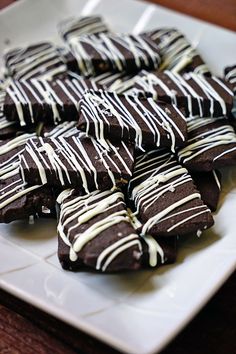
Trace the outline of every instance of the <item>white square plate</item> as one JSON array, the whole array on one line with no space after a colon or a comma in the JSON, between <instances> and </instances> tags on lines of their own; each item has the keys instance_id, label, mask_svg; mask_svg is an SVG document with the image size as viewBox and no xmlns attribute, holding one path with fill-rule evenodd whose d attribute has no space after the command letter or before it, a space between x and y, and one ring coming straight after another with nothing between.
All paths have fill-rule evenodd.
<instances>
[{"instance_id":1,"label":"white square plate","mask_svg":"<svg viewBox=\"0 0 236 354\"><path fill-rule=\"evenodd\" d=\"M155 270L122 275L89 274L84 272L74 273L66 272L61 269L56 256L57 243L55 222L48 220L36 221L36 225L28 225L22 222L16 222L9 225L0 224L0 284L2 288L70 324L100 339L122 351L137 354L147 354L159 351L167 344L200 309L234 270L236 261L235 214L236 205L236 169L225 170L222 195L219 210L215 216L215 226L199 238L193 237L185 241L181 241L177 264ZM1 53L9 45L14 46L46 39L60 43L56 28L59 21L73 15L101 14L113 30L125 32L130 31L137 32L163 26L175 26L184 32L190 40L196 44L206 61L216 74L221 75L224 66L235 63L236 57L236 35L232 32L154 5L130 0L40 0L22 0L0 12L0 47Z\"/></svg>"}]
</instances>

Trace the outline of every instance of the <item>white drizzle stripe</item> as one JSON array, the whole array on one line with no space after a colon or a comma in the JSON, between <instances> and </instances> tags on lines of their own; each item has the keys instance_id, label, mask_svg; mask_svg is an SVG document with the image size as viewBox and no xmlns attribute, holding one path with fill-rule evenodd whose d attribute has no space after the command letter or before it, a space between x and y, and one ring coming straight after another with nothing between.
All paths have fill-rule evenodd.
<instances>
[{"instance_id":1,"label":"white drizzle stripe","mask_svg":"<svg viewBox=\"0 0 236 354\"><path fill-rule=\"evenodd\" d=\"M15 175L16 174L18 170L19 164L20 166L20 161L18 160L17 162L17 160L14 162L9 163L6 167L2 168L1 166L0 173L0 180L13 176L10 174L14 173L12 172L13 170Z\"/></svg>"},{"instance_id":2,"label":"white drizzle stripe","mask_svg":"<svg viewBox=\"0 0 236 354\"><path fill-rule=\"evenodd\" d=\"M37 186L33 186L26 188L23 190L14 194L13 196L8 198L3 202L0 203L0 209L4 208L7 204L8 205L14 201L34 190L40 188L38 187L42 187L39 185L35 185ZM11 191L11 192L15 192L19 187L19 184L16 188Z\"/></svg>"},{"instance_id":3,"label":"white drizzle stripe","mask_svg":"<svg viewBox=\"0 0 236 354\"><path fill-rule=\"evenodd\" d=\"M234 66L226 68L225 71L225 80L226 80L233 86L234 94L236 94L236 67L234 64Z\"/></svg>"},{"instance_id":4,"label":"white drizzle stripe","mask_svg":"<svg viewBox=\"0 0 236 354\"><path fill-rule=\"evenodd\" d=\"M221 184L219 179L215 170L212 171L213 175L213 176L218 187L219 191L221 191Z\"/></svg>"},{"instance_id":5,"label":"white drizzle stripe","mask_svg":"<svg viewBox=\"0 0 236 354\"><path fill-rule=\"evenodd\" d=\"M231 148L227 150L226 150L220 154L218 156L214 157L213 161L215 161L223 156L227 154L229 154L234 151L236 150L236 146L232 148Z\"/></svg>"},{"instance_id":6,"label":"white drizzle stripe","mask_svg":"<svg viewBox=\"0 0 236 354\"><path fill-rule=\"evenodd\" d=\"M206 213L206 210L202 210L204 211L201 211L184 219L180 221L179 222L168 229L167 232L169 232L173 230L177 227L196 217L202 214ZM210 209L207 210L210 212Z\"/></svg>"},{"instance_id":7,"label":"white drizzle stripe","mask_svg":"<svg viewBox=\"0 0 236 354\"><path fill-rule=\"evenodd\" d=\"M164 261L164 252L163 250L157 241L150 235L141 236L146 243L148 247L149 257L149 264L152 268L153 267L157 266L158 260L157 254L158 255L159 255L161 259L161 262L163 265Z\"/></svg>"},{"instance_id":8,"label":"white drizzle stripe","mask_svg":"<svg viewBox=\"0 0 236 354\"><path fill-rule=\"evenodd\" d=\"M62 123L57 126L53 127L52 130L44 132L42 136L47 137L56 138L60 136L67 137L72 136L78 134L78 131L76 127L77 126L77 122L67 122L67 121Z\"/></svg>"},{"instance_id":9,"label":"white drizzle stripe","mask_svg":"<svg viewBox=\"0 0 236 354\"><path fill-rule=\"evenodd\" d=\"M140 240L136 240L138 239L134 240L121 246L115 250L113 252L107 259L105 263L102 267L102 271L105 271L110 264L119 254L123 252L129 248L133 247L133 246L137 245L139 248L140 254L142 249L141 245Z\"/></svg>"},{"instance_id":10,"label":"white drizzle stripe","mask_svg":"<svg viewBox=\"0 0 236 354\"><path fill-rule=\"evenodd\" d=\"M74 38L80 37L80 36L88 34L94 34L102 32L106 32L108 31L108 27L106 25L103 21L101 17L97 16L88 16L84 17L76 18L73 17L66 20L60 23L59 24L59 32L62 38L68 43Z\"/></svg>"},{"instance_id":11,"label":"white drizzle stripe","mask_svg":"<svg viewBox=\"0 0 236 354\"><path fill-rule=\"evenodd\" d=\"M97 257L96 269L99 270L102 268L103 272L105 270L110 262L108 263L106 262L103 267L102 265L103 261L108 255L121 246L123 246L123 244L125 244L129 241L136 239L136 242L138 237L137 234L132 234L119 240L110 246L105 249L102 253L101 252L98 258Z\"/></svg>"},{"instance_id":12,"label":"white drizzle stripe","mask_svg":"<svg viewBox=\"0 0 236 354\"><path fill-rule=\"evenodd\" d=\"M180 211L177 212L167 216L162 219L161 221L164 221L176 216L181 214L185 214L190 212L191 211L196 211L200 209L205 209L206 211L206 205L200 205L193 207Z\"/></svg>"},{"instance_id":13,"label":"white drizzle stripe","mask_svg":"<svg viewBox=\"0 0 236 354\"><path fill-rule=\"evenodd\" d=\"M17 167L11 171L3 176L1 176L0 180L5 182L3 187L0 190L0 209L2 209L16 200L29 193L41 187L40 185L31 186L27 186L24 182L20 177L19 172L19 168ZM7 184L7 180L12 178L12 177L16 176L16 180L15 178L10 184L10 180Z\"/></svg>"},{"instance_id":14,"label":"white drizzle stripe","mask_svg":"<svg viewBox=\"0 0 236 354\"><path fill-rule=\"evenodd\" d=\"M174 203L165 209L160 212L156 215L152 217L143 225L142 230L142 234L144 234L144 235L149 232L150 229L159 221L165 216L174 210L178 207L183 205L192 200L196 199L200 199L200 197L201 197L199 193L194 193Z\"/></svg>"},{"instance_id":15,"label":"white drizzle stripe","mask_svg":"<svg viewBox=\"0 0 236 354\"><path fill-rule=\"evenodd\" d=\"M19 135L19 136L8 141L4 144L0 146L0 156L5 154L13 150L14 148L19 147L25 144L28 140L29 139L34 137L37 135L34 133L24 133L26 134Z\"/></svg>"}]
</instances>

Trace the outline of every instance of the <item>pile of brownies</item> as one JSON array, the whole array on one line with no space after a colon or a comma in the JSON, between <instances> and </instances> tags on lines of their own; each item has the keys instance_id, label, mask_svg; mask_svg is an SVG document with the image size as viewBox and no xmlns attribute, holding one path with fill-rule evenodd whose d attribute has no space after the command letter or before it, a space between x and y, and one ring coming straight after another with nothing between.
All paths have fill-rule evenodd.
<instances>
[{"instance_id":1,"label":"pile of brownies","mask_svg":"<svg viewBox=\"0 0 236 354\"><path fill-rule=\"evenodd\" d=\"M214 223L212 213L217 207L221 186L220 168L236 164L236 135L234 130L233 101L236 90L236 65L225 69L224 78L215 77L197 51L180 31L172 28L162 28L137 35L127 34L116 34L109 29L100 16L68 19L58 25L59 34L65 43L63 48L44 42L12 49L5 53L5 77L0 86L0 223L7 223L21 219L31 220L36 217L57 217L58 246L58 256L63 268L72 270L89 269L104 272L124 271L157 266L175 261L178 238L183 235L194 234L198 237Z\"/></svg>"}]
</instances>

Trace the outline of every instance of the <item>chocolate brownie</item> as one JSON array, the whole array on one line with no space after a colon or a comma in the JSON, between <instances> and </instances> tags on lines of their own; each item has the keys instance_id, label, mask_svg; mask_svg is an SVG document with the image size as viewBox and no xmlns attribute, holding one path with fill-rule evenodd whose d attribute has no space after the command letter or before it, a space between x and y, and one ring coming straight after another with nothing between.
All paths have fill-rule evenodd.
<instances>
[{"instance_id":1,"label":"chocolate brownie","mask_svg":"<svg viewBox=\"0 0 236 354\"><path fill-rule=\"evenodd\" d=\"M167 71L154 73L148 73L147 71L143 71L135 77L134 93L143 92L149 93L155 99L159 99L169 103L177 104L180 107L185 107L186 113L189 116L212 117L219 117L229 115L232 109L233 103L233 95L232 86L222 79L218 78L214 76L210 77L206 77L192 73L185 74L184 76Z\"/></svg>"},{"instance_id":2,"label":"chocolate brownie","mask_svg":"<svg viewBox=\"0 0 236 354\"><path fill-rule=\"evenodd\" d=\"M99 144L95 139L81 136L78 132L78 135L67 138L60 137L56 138L35 138L28 141L21 157L21 170L24 180L31 185L38 184L46 184L63 188L70 187L76 187L80 190L91 191L98 189L102 190L126 184L132 175L134 147L123 142L114 145L107 140L106 147Z\"/></svg>"},{"instance_id":3,"label":"chocolate brownie","mask_svg":"<svg viewBox=\"0 0 236 354\"><path fill-rule=\"evenodd\" d=\"M136 146L142 149L146 146L165 146L169 147L174 151L175 147L184 145L187 137L186 126L186 120L182 111L173 105L161 102L156 102L151 98L142 98L125 95L120 95L113 93L100 90L96 92L91 90L86 92L80 102L80 114L78 128L90 135L95 136L97 140L102 142L104 137L114 141L118 141L122 140L135 142Z\"/></svg>"},{"instance_id":4,"label":"chocolate brownie","mask_svg":"<svg viewBox=\"0 0 236 354\"><path fill-rule=\"evenodd\" d=\"M95 35L85 35L74 40L70 44L71 54L67 56L67 66L69 70L76 71L84 76L94 76L97 74L108 72L120 72L135 73L143 69L148 69L153 70L159 68L160 56L157 47L154 42L147 37L143 36L124 34L120 35L108 33L100 33Z\"/></svg>"},{"instance_id":5,"label":"chocolate brownie","mask_svg":"<svg viewBox=\"0 0 236 354\"><path fill-rule=\"evenodd\" d=\"M57 230L59 241L58 256L63 268L73 270L80 269L82 264L98 271L107 272L111 272L127 270L135 270L141 267L141 263L142 247L140 239L132 225L124 202L124 196L119 190L111 191L95 191L89 194L81 196L74 190L66 190L60 194L57 200L60 206L60 210Z\"/></svg>"},{"instance_id":6,"label":"chocolate brownie","mask_svg":"<svg viewBox=\"0 0 236 354\"><path fill-rule=\"evenodd\" d=\"M34 79L27 81L18 81L10 80L6 89L6 95L4 103L4 111L6 118L10 121L19 121L20 125L23 126L31 125L40 122L44 122L48 124L57 124L62 121L67 120L68 121L78 120L78 103L83 94L84 91L88 89L99 89L100 86L89 80L81 79L79 80L75 79L57 80L51 81Z\"/></svg>"},{"instance_id":7,"label":"chocolate brownie","mask_svg":"<svg viewBox=\"0 0 236 354\"><path fill-rule=\"evenodd\" d=\"M184 164L189 170L196 171L209 171L226 166L236 165L236 135L232 126L228 122L226 118L219 119L209 118L196 118L198 119L193 119L188 122L188 142L186 146L178 150L178 158L181 164Z\"/></svg>"},{"instance_id":8,"label":"chocolate brownie","mask_svg":"<svg viewBox=\"0 0 236 354\"><path fill-rule=\"evenodd\" d=\"M179 30L174 28L162 28L154 30L144 33L151 38L155 42L159 49L161 54L161 60L160 70L170 70L176 73L193 72L197 74L207 75L210 76L211 74L209 69L204 61L195 48Z\"/></svg>"},{"instance_id":9,"label":"chocolate brownie","mask_svg":"<svg viewBox=\"0 0 236 354\"><path fill-rule=\"evenodd\" d=\"M137 216L141 224L138 230L144 235L149 234L155 237L163 236L180 235L192 233L197 233L212 226L213 224L213 219L210 211L201 199L200 193L198 192L188 171L179 164L173 154L166 150L161 149L157 149L138 156L136 161L132 178L129 184L129 195L134 204Z\"/></svg>"},{"instance_id":10,"label":"chocolate brownie","mask_svg":"<svg viewBox=\"0 0 236 354\"><path fill-rule=\"evenodd\" d=\"M16 80L28 79L33 78L39 78L50 79L66 71L67 69L57 48L52 44L48 42L43 42L20 48L16 48L9 51L4 55L5 65L8 71L8 75L12 77Z\"/></svg>"},{"instance_id":11,"label":"chocolate brownie","mask_svg":"<svg viewBox=\"0 0 236 354\"><path fill-rule=\"evenodd\" d=\"M201 195L201 198L204 202L211 210L212 211L216 211L219 200L221 189L221 173L217 170L212 170L214 171L204 172L192 172L191 175L195 184Z\"/></svg>"},{"instance_id":12,"label":"chocolate brownie","mask_svg":"<svg viewBox=\"0 0 236 354\"><path fill-rule=\"evenodd\" d=\"M103 19L99 16L83 16L85 17L80 17L78 18L72 17L65 20L59 23L58 28L60 36L69 44L71 42L75 39L83 35L90 34L104 33L109 31L109 30Z\"/></svg>"},{"instance_id":13,"label":"chocolate brownie","mask_svg":"<svg viewBox=\"0 0 236 354\"><path fill-rule=\"evenodd\" d=\"M0 177L0 223L8 223L12 221L17 220L28 218L30 216L46 215L47 217L50 213L53 217L55 214L54 210L55 208L55 198L51 188L43 187L39 185L29 186L24 182L19 172L19 168L17 167L10 172Z\"/></svg>"}]
</instances>

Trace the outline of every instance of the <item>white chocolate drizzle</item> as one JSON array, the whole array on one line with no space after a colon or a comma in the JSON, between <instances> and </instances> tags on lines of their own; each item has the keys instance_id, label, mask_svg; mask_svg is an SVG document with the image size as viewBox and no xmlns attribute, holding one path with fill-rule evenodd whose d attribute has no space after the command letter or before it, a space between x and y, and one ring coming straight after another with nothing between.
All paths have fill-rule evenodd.
<instances>
[{"instance_id":1,"label":"white chocolate drizzle","mask_svg":"<svg viewBox=\"0 0 236 354\"><path fill-rule=\"evenodd\" d=\"M65 137L69 137L74 135L78 135L78 129L76 128L77 124L77 122L70 122L66 121L52 128L51 130L44 132L43 136L47 138L56 138L60 136Z\"/></svg>"},{"instance_id":2,"label":"white chocolate drizzle","mask_svg":"<svg viewBox=\"0 0 236 354\"><path fill-rule=\"evenodd\" d=\"M146 243L148 247L149 259L149 263L150 267L156 267L158 262L158 254L159 256L162 264L163 264L165 260L164 257L164 252L162 248L158 242L150 235L143 235L142 237L143 239Z\"/></svg>"},{"instance_id":3,"label":"white chocolate drizzle","mask_svg":"<svg viewBox=\"0 0 236 354\"><path fill-rule=\"evenodd\" d=\"M20 156L23 152L26 144L29 138L33 138L37 135L34 133L24 133L12 139L3 141L1 145L0 146L0 176L2 176L9 172L13 170L20 165Z\"/></svg>"},{"instance_id":4,"label":"white chocolate drizzle","mask_svg":"<svg viewBox=\"0 0 236 354\"><path fill-rule=\"evenodd\" d=\"M235 95L236 93L236 65L234 65L225 69L225 80L226 80L232 84Z\"/></svg>"}]
</instances>

